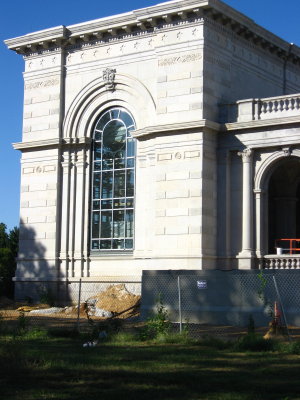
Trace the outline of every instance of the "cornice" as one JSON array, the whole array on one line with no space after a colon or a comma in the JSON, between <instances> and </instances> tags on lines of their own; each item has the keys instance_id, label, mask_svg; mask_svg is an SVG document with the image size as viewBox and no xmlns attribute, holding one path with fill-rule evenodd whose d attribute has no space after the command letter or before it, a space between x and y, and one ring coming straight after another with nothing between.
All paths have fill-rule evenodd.
<instances>
[{"instance_id":1,"label":"cornice","mask_svg":"<svg viewBox=\"0 0 300 400\"><path fill-rule=\"evenodd\" d=\"M285 125L299 125L300 123L300 115L296 116L295 116L280 118L276 118L264 120L257 120L244 122L240 122L230 123L224 124L224 129L221 130L223 131L232 131L241 130L254 129L258 128L260 129L263 127L269 127Z\"/></svg>"},{"instance_id":2,"label":"cornice","mask_svg":"<svg viewBox=\"0 0 300 400\"><path fill-rule=\"evenodd\" d=\"M213 131L219 131L221 126L220 124L207 120L203 119L203 120L181 123L169 124L153 126L148 127L138 130L131 132L132 136L138 139L142 139L151 135L156 135L167 134L171 132L173 133L177 131L179 132L186 131L191 131L207 129Z\"/></svg>"},{"instance_id":3,"label":"cornice","mask_svg":"<svg viewBox=\"0 0 300 400\"><path fill-rule=\"evenodd\" d=\"M13 148L16 150L24 151L29 150L34 150L51 147L58 148L66 146L75 146L90 145L91 143L91 138L89 137L83 137L79 138L69 138L59 139L59 138L43 140L24 142L13 143Z\"/></svg>"},{"instance_id":4,"label":"cornice","mask_svg":"<svg viewBox=\"0 0 300 400\"><path fill-rule=\"evenodd\" d=\"M36 51L39 48L48 49L60 47L66 40L68 36L68 32L65 26L61 25L56 27L39 31L22 36L6 40L4 42L10 50L16 51L17 53L24 54Z\"/></svg>"},{"instance_id":5,"label":"cornice","mask_svg":"<svg viewBox=\"0 0 300 400\"><path fill-rule=\"evenodd\" d=\"M221 25L226 26L242 37L280 57L295 63L300 63L300 49L297 45L291 49L291 45L287 42L258 25L252 20L219 0L175 0L136 10L126 13L68 26L61 26L6 40L5 44L12 50L25 55L47 51L56 50L60 47L84 46L88 43L106 43L112 39L116 40L133 35L140 34L177 26L184 21L194 21L200 18L213 20Z\"/></svg>"}]
</instances>

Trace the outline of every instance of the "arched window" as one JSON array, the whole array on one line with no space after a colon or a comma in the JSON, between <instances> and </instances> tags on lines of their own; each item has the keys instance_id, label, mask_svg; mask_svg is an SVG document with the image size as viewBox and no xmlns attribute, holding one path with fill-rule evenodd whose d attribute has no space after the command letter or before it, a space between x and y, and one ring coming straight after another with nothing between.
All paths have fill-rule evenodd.
<instances>
[{"instance_id":1,"label":"arched window","mask_svg":"<svg viewBox=\"0 0 300 400\"><path fill-rule=\"evenodd\" d=\"M91 228L91 251L132 250L134 241L134 204L135 182L135 140L129 132L135 129L135 124L133 119L129 112L119 107L110 109L102 114L96 124L93 135L92 205Z\"/></svg>"}]
</instances>

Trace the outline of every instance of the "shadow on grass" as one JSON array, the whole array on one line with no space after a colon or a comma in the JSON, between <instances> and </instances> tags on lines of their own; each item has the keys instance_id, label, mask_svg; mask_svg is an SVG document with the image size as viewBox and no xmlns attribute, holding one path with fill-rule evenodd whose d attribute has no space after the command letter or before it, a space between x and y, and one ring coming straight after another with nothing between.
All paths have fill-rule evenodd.
<instances>
[{"instance_id":1,"label":"shadow on grass","mask_svg":"<svg viewBox=\"0 0 300 400\"><path fill-rule=\"evenodd\" d=\"M11 364L12 368L8 368L9 360L5 351L6 342L1 343L0 357L6 354L6 363L0 362L0 381L2 396L7 400L23 398L28 399L50 399L87 400L99 398L103 400L138 399L148 400L159 399L189 399L271 400L296 399L300 390L298 375L300 360L300 356L272 353L235 353L199 346L130 344L120 346L104 344L94 348L82 348L82 342L78 340L62 338L47 340L39 338L18 343L17 356ZM12 352L14 344L12 341L9 345Z\"/></svg>"}]
</instances>

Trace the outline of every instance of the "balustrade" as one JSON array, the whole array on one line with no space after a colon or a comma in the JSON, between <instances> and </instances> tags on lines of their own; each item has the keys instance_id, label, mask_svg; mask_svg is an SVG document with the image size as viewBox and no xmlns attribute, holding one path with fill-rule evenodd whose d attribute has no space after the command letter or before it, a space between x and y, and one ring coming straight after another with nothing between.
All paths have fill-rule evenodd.
<instances>
[{"instance_id":1,"label":"balustrade","mask_svg":"<svg viewBox=\"0 0 300 400\"><path fill-rule=\"evenodd\" d=\"M273 98L269 98L257 100L259 106L258 109L258 114L256 119L272 118L277 116L281 116L281 114L290 113L294 114L300 111L300 94L295 94L297 95L283 96Z\"/></svg>"},{"instance_id":2,"label":"balustrade","mask_svg":"<svg viewBox=\"0 0 300 400\"><path fill-rule=\"evenodd\" d=\"M259 99L253 99L241 100L237 102L238 110L238 122L242 122L258 120L263 120L276 118L280 118L298 115L300 114L300 93L296 94L274 97Z\"/></svg>"},{"instance_id":3,"label":"balustrade","mask_svg":"<svg viewBox=\"0 0 300 400\"><path fill-rule=\"evenodd\" d=\"M278 256L268 255L263 258L263 268L266 269L300 269L300 255L294 255Z\"/></svg>"}]
</instances>

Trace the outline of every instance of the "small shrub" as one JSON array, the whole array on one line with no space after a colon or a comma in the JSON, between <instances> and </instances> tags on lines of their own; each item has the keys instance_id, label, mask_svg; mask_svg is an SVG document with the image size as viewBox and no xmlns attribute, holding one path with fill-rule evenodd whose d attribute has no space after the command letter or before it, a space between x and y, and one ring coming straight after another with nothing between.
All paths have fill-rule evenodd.
<instances>
[{"instance_id":1,"label":"small shrub","mask_svg":"<svg viewBox=\"0 0 300 400\"><path fill-rule=\"evenodd\" d=\"M55 297L51 289L47 287L43 287L39 290L38 295L39 293L39 299L42 304L47 304L51 307L53 307L55 304Z\"/></svg>"},{"instance_id":2,"label":"small shrub","mask_svg":"<svg viewBox=\"0 0 300 400\"><path fill-rule=\"evenodd\" d=\"M195 341L189 337L189 336L182 333L169 333L165 334L159 334L154 338L155 343L160 343L175 344L188 345L194 343Z\"/></svg>"},{"instance_id":3,"label":"small shrub","mask_svg":"<svg viewBox=\"0 0 300 400\"><path fill-rule=\"evenodd\" d=\"M141 332L141 339L144 340L153 339L157 337L162 335L166 335L170 332L171 324L168 318L168 312L162 301L161 296L159 296L156 305L156 312L147 320L144 328Z\"/></svg>"},{"instance_id":4,"label":"small shrub","mask_svg":"<svg viewBox=\"0 0 300 400\"><path fill-rule=\"evenodd\" d=\"M135 342L137 339L136 335L133 334L128 332L118 332L118 333L111 335L113 336L108 336L109 340L112 344L125 345L129 343ZM104 339L101 339L101 341L104 341Z\"/></svg>"},{"instance_id":5,"label":"small shrub","mask_svg":"<svg viewBox=\"0 0 300 400\"><path fill-rule=\"evenodd\" d=\"M235 349L239 351L256 351L260 352L269 351L274 351L278 349L278 344L275 340L271 339L265 339L261 336L254 334L247 334L239 339L236 343L235 345Z\"/></svg>"},{"instance_id":6,"label":"small shrub","mask_svg":"<svg viewBox=\"0 0 300 400\"><path fill-rule=\"evenodd\" d=\"M24 311L22 309L20 312L19 310L19 315L17 319L17 322L16 335L23 335L28 330L29 326L29 318L26 316Z\"/></svg>"},{"instance_id":7,"label":"small shrub","mask_svg":"<svg viewBox=\"0 0 300 400\"><path fill-rule=\"evenodd\" d=\"M252 315L250 313L248 321L247 330L248 334L254 334L255 332L255 323Z\"/></svg>"},{"instance_id":8,"label":"small shrub","mask_svg":"<svg viewBox=\"0 0 300 400\"><path fill-rule=\"evenodd\" d=\"M292 341L294 342L285 343L287 342L278 343L278 350L281 352L291 354L300 355L300 341Z\"/></svg>"},{"instance_id":9,"label":"small shrub","mask_svg":"<svg viewBox=\"0 0 300 400\"><path fill-rule=\"evenodd\" d=\"M38 328L34 328L36 329L31 329L26 332L23 337L24 339L28 340L45 339L49 337L48 333L46 329Z\"/></svg>"}]
</instances>

